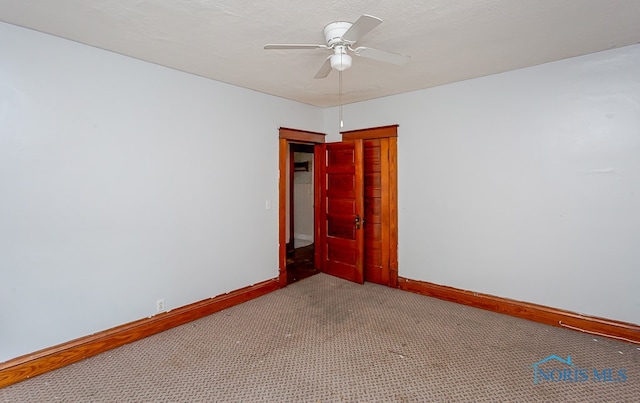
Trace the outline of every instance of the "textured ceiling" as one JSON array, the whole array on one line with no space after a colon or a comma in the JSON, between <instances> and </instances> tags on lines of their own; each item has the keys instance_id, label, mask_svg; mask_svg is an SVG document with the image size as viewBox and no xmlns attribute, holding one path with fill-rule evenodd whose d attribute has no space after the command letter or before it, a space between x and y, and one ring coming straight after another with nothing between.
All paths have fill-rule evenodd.
<instances>
[{"instance_id":1,"label":"textured ceiling","mask_svg":"<svg viewBox=\"0 0 640 403\"><path fill-rule=\"evenodd\" d=\"M362 13L381 17L385 21L356 44L411 55L411 61L406 66L396 66L354 56L353 67L343 73L343 104L421 89L627 45L640 43L640 0L437 0L351 1L283 0L263 1L231 0L0 0L0 20L198 75L321 107L333 106L338 103L338 74L334 70L327 79L317 80L312 78L329 53L325 50L262 50L265 43L324 43L322 29L329 22L338 20L355 21Z\"/></svg>"}]
</instances>

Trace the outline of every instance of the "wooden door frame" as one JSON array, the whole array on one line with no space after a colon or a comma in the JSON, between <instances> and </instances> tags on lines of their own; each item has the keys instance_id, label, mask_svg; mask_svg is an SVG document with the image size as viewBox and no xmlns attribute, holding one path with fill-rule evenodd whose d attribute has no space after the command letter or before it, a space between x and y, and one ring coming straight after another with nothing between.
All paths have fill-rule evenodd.
<instances>
[{"instance_id":1,"label":"wooden door frame","mask_svg":"<svg viewBox=\"0 0 640 403\"><path fill-rule=\"evenodd\" d=\"M294 157L294 153L290 143L288 143L287 149L289 161L288 169L289 171L289 177L288 175L289 185L288 189L289 195L289 237L286 241L286 246L287 252L291 252L295 247L295 238L294 234L295 230L295 222L294 218L295 214L294 195L295 164Z\"/></svg>"},{"instance_id":2,"label":"wooden door frame","mask_svg":"<svg viewBox=\"0 0 640 403\"><path fill-rule=\"evenodd\" d=\"M388 285L393 288L398 288L398 217L397 194L397 131L398 125L385 126L341 132L343 141L348 140L363 139L361 140L389 138L387 153L389 158L381 158L382 168L382 185L383 191L382 196L383 226L388 226L388 231L383 231L383 240L382 257L383 261L388 261L389 273ZM383 148L382 153L386 152ZM385 193L384 189L388 189Z\"/></svg>"},{"instance_id":3,"label":"wooden door frame","mask_svg":"<svg viewBox=\"0 0 640 403\"><path fill-rule=\"evenodd\" d=\"M279 286L284 288L287 284L286 257L287 242L286 235L286 226L287 214L286 210L287 200L287 156L290 151L290 142L303 143L316 145L316 150L325 143L325 134L321 133L280 127L279 130L279 199L278 208L279 218L279 252L278 256L279 274ZM320 204L318 204L319 193L314 191L314 234L319 226ZM314 190L318 185L321 173L321 169L314 169ZM314 155L314 162L315 168L319 166L317 162L323 155ZM316 265L319 260L318 254L320 249L316 247L315 258ZM314 154L322 154L320 153L314 152ZM319 241L314 238L314 242Z\"/></svg>"}]
</instances>

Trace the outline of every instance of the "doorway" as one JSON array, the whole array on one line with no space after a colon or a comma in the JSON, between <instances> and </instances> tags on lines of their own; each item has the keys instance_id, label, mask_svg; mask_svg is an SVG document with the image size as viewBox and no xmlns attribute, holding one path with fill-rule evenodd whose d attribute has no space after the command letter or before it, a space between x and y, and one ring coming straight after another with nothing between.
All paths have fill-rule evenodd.
<instances>
[{"instance_id":1,"label":"doorway","mask_svg":"<svg viewBox=\"0 0 640 403\"><path fill-rule=\"evenodd\" d=\"M287 285L318 273L314 260L315 245L314 230L314 145L309 143L289 142L288 187L289 198L288 207L288 227L286 264L287 278Z\"/></svg>"},{"instance_id":2,"label":"doorway","mask_svg":"<svg viewBox=\"0 0 640 403\"><path fill-rule=\"evenodd\" d=\"M318 222L320 211L318 207L319 194L316 190L320 175L318 160L322 157L320 146L324 144L325 134L286 128L279 128L279 283L283 286L318 272L320 267L319 250L316 246L318 241ZM309 191L307 182L311 182L311 196ZM308 222L311 214L312 223ZM296 191L301 194L296 197ZM296 210L297 201L299 205Z\"/></svg>"},{"instance_id":3,"label":"doorway","mask_svg":"<svg viewBox=\"0 0 640 403\"><path fill-rule=\"evenodd\" d=\"M294 206L295 200L291 184L295 182L295 151L299 146L290 147L294 143L313 147L313 268L322 272L361 283L365 281L386 285L394 288L398 287L398 267L397 254L398 240L397 199L397 125L342 132L342 142L325 144L324 134L280 128L279 241L279 281L283 287L288 283L287 251L295 251L296 247L294 214L287 206ZM298 169L306 169L301 164Z\"/></svg>"}]
</instances>

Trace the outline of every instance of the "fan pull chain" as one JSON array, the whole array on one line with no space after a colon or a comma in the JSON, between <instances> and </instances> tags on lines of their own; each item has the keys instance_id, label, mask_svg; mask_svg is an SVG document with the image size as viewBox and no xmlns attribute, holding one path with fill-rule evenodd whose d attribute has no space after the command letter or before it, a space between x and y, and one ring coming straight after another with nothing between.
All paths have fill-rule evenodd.
<instances>
[{"instance_id":1,"label":"fan pull chain","mask_svg":"<svg viewBox=\"0 0 640 403\"><path fill-rule=\"evenodd\" d=\"M344 128L343 120L343 116L342 95L342 72L340 69L339 74L339 118L340 128ZM342 59L342 54L341 57Z\"/></svg>"}]
</instances>

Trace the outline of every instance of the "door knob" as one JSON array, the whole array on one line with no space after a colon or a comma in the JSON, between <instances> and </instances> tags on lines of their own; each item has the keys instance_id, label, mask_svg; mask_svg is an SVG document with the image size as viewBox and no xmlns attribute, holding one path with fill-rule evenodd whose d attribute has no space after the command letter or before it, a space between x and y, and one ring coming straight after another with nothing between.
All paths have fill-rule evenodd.
<instances>
[{"instance_id":1,"label":"door knob","mask_svg":"<svg viewBox=\"0 0 640 403\"><path fill-rule=\"evenodd\" d=\"M355 222L356 229L360 229L361 228L361 224L363 224L363 219L362 221L359 215L356 215L354 222Z\"/></svg>"}]
</instances>

